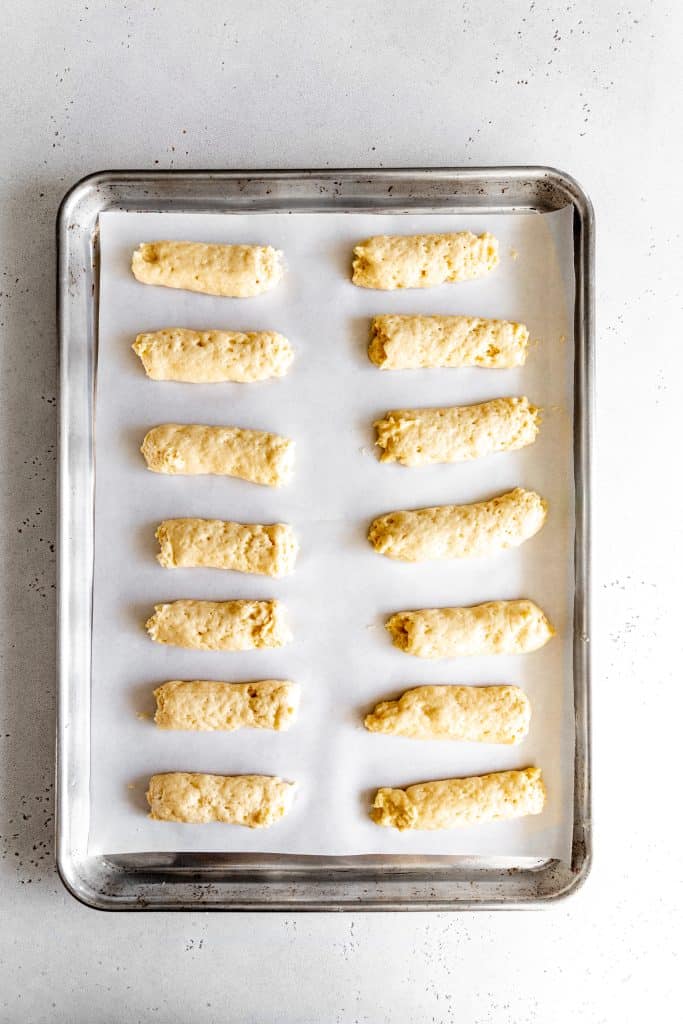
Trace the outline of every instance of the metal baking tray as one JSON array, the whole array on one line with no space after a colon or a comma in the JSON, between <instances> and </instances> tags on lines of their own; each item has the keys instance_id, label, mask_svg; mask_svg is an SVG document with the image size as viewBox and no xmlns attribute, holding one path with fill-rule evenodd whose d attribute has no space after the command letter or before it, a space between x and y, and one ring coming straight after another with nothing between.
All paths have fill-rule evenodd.
<instances>
[{"instance_id":1,"label":"metal baking tray","mask_svg":"<svg viewBox=\"0 0 683 1024\"><path fill-rule=\"evenodd\" d=\"M594 220L590 199L570 176L545 166L429 169L290 171L121 171L90 174L66 194L58 214L58 312L60 343L60 480L56 860L61 879L74 897L93 908L113 910L427 910L528 908L554 901L576 890L589 872L591 853L589 692L590 665L589 648L590 463L594 348ZM532 858L376 856L342 857L198 853L89 854L90 711L95 463L94 426L98 339L98 216L106 210L166 212L247 212L251 211L421 213L438 212L476 213L547 212L570 205L574 209L575 325L574 447L575 485L575 562L573 648L575 745L574 817L571 862Z\"/></svg>"}]
</instances>

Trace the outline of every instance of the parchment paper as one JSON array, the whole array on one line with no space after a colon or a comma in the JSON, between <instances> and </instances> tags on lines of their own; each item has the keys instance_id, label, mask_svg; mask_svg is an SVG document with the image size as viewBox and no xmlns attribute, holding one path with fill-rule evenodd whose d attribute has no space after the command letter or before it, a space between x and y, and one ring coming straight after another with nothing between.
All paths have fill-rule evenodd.
<instances>
[{"instance_id":1,"label":"parchment paper","mask_svg":"<svg viewBox=\"0 0 683 1024\"><path fill-rule=\"evenodd\" d=\"M573 296L571 213L570 209L549 215L165 214L104 213L100 219L101 268L96 420L96 537L93 632L91 850L101 852L206 850L338 855L377 853L569 856L572 820L573 726L571 648L573 572L572 414ZM549 520L540 534L517 550L483 560L407 565L382 558L366 542L367 523L376 515L394 509L479 500L518 486L535 489L550 501ZM539 439L531 448L460 465L411 469L378 463L371 422L390 408L468 403L524 393L545 411ZM524 686L534 708L530 735L521 747L417 741L369 734L361 717L374 703L420 683L504 683ZM471 370L379 371L366 357L370 316L381 312L458 313L522 320L535 341L525 368L507 371ZM367 814L374 788L533 765L542 766L548 793L546 810L536 817L439 833L400 833L373 825ZM538 653L522 656L424 661L394 649L382 623L395 610L521 597L531 597L547 612L559 635ZM130 347L138 331L172 327L279 330L295 345L297 358L287 378L251 385L193 385L149 381ZM167 421L236 425L273 430L297 440L296 477L286 489L273 490L238 480L206 477L169 477L148 473L138 447L150 426ZM418 291L383 292L358 289L349 282L352 245L370 234L465 230L493 232L500 240L501 265L483 280ZM136 244L161 238L271 244L285 251L288 273L279 288L261 297L240 300L209 297L137 284L128 268ZM150 774L171 770L276 774L299 783L295 809L273 829L252 831L229 825L181 826L149 821L144 793ZM287 734L245 730L233 734L166 732L154 727L152 689L171 677L244 681L265 677L297 679L303 688L300 720ZM155 527L162 518L192 516L294 524L302 548L295 575L280 581L212 570L165 570L156 563ZM296 640L282 650L238 653L194 652L154 644L142 629L154 603L182 598L273 598L285 601Z\"/></svg>"}]
</instances>

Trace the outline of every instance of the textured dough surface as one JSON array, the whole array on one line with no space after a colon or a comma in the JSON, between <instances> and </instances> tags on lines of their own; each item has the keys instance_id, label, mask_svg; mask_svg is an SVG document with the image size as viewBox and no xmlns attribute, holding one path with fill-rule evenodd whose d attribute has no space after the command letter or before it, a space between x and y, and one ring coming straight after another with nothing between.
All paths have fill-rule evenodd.
<instances>
[{"instance_id":1,"label":"textured dough surface","mask_svg":"<svg viewBox=\"0 0 683 1024\"><path fill-rule=\"evenodd\" d=\"M361 287L385 290L409 288L424 288L481 277L496 267L499 261L497 240L487 232L478 236L468 231L454 233L407 236L374 236L354 247L353 274L352 279L354 284Z\"/></svg>"},{"instance_id":2,"label":"textured dough surface","mask_svg":"<svg viewBox=\"0 0 683 1024\"><path fill-rule=\"evenodd\" d=\"M157 706L155 717L156 726L167 730L232 731L245 727L281 731L288 729L296 717L300 696L299 686L294 682L279 680L264 680L241 683L201 680L171 680L153 690Z\"/></svg>"},{"instance_id":3,"label":"textured dough surface","mask_svg":"<svg viewBox=\"0 0 683 1024\"><path fill-rule=\"evenodd\" d=\"M279 523L266 525L194 518L181 518L161 521L155 535L161 548L157 560L164 568L191 567L213 568L278 577L285 576L293 571L299 546L291 526Z\"/></svg>"},{"instance_id":4,"label":"textured dough surface","mask_svg":"<svg viewBox=\"0 0 683 1024\"><path fill-rule=\"evenodd\" d=\"M171 328L158 331L139 334L132 347L141 360L148 377L154 380L196 383L236 382L247 383L285 376L293 360L293 351L288 340L276 332L255 332L245 333L219 330L199 331L182 328Z\"/></svg>"},{"instance_id":5,"label":"textured dough surface","mask_svg":"<svg viewBox=\"0 0 683 1024\"><path fill-rule=\"evenodd\" d=\"M392 410L374 424L377 432L376 444L382 449L380 456L382 462L397 462L408 467L444 463L454 463L476 459L497 452L519 449L535 442L538 431L539 410L530 404L526 397L505 397L474 405L438 408Z\"/></svg>"},{"instance_id":6,"label":"textured dough surface","mask_svg":"<svg viewBox=\"0 0 683 1024\"><path fill-rule=\"evenodd\" d=\"M381 368L389 370L444 367L453 368L462 367L511 368L523 365L526 359L529 333L525 325L508 321L461 316L381 315L373 319L368 354L372 362Z\"/></svg>"},{"instance_id":7,"label":"textured dough surface","mask_svg":"<svg viewBox=\"0 0 683 1024\"><path fill-rule=\"evenodd\" d=\"M363 722L369 731L418 739L438 739L506 744L519 744L528 733L531 711L529 700L519 687L506 685L481 686L441 685L425 685L404 692L398 700L380 702Z\"/></svg>"},{"instance_id":8,"label":"textured dough surface","mask_svg":"<svg viewBox=\"0 0 683 1024\"><path fill-rule=\"evenodd\" d=\"M535 492L518 488L488 500L467 505L451 505L392 512L374 519L369 529L368 538L375 550L389 558L410 562L479 557L488 556L521 544L541 530L546 518L548 504Z\"/></svg>"},{"instance_id":9,"label":"textured dough surface","mask_svg":"<svg viewBox=\"0 0 683 1024\"><path fill-rule=\"evenodd\" d=\"M262 431L232 427L169 423L152 428L144 438L141 451L151 472L173 475L190 475L207 474L232 476L263 485L278 487L290 480L294 458L294 442L288 438Z\"/></svg>"},{"instance_id":10,"label":"textured dough surface","mask_svg":"<svg viewBox=\"0 0 683 1024\"><path fill-rule=\"evenodd\" d=\"M555 631L540 608L530 600L499 600L468 607L450 607L399 612L388 618L386 625L394 646L410 654L425 658L521 654L532 652L542 647L555 635Z\"/></svg>"},{"instance_id":11,"label":"textured dough surface","mask_svg":"<svg viewBox=\"0 0 683 1024\"><path fill-rule=\"evenodd\" d=\"M154 615L145 624L151 638L159 643L192 649L237 651L264 648L279 648L291 640L291 634L286 624L284 607L280 602L272 600L249 600L213 601L182 599L171 603L155 605Z\"/></svg>"},{"instance_id":12,"label":"textured dough surface","mask_svg":"<svg viewBox=\"0 0 683 1024\"><path fill-rule=\"evenodd\" d=\"M540 768L527 768L519 771L503 771L480 776L449 779L412 785L404 789L380 788L376 793L370 816L376 824L399 829L438 830L508 819L542 813L545 801L545 791Z\"/></svg>"},{"instance_id":13,"label":"textured dough surface","mask_svg":"<svg viewBox=\"0 0 683 1024\"><path fill-rule=\"evenodd\" d=\"M172 772L151 776L146 796L150 807L150 817L154 820L197 824L220 822L241 825L251 828L268 827L278 821L290 810L296 785L272 776L250 775L228 776L197 773Z\"/></svg>"},{"instance_id":14,"label":"textured dough surface","mask_svg":"<svg viewBox=\"0 0 683 1024\"><path fill-rule=\"evenodd\" d=\"M140 244L133 254L131 267L133 275L141 283L161 286L226 297L251 297L270 290L278 284L283 275L281 254L271 246L249 245L228 245L175 241L158 241Z\"/></svg>"}]
</instances>

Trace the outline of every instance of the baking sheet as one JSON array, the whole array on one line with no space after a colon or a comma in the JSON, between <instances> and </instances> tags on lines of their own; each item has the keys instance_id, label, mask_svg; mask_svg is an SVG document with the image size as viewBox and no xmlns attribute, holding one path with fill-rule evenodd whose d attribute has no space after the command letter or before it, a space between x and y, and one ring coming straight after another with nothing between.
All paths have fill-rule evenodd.
<instances>
[{"instance_id":1,"label":"baking sheet","mask_svg":"<svg viewBox=\"0 0 683 1024\"><path fill-rule=\"evenodd\" d=\"M104 213L100 218L100 311L96 420L96 488L90 853L191 850L334 855L392 853L569 857L572 824L573 724L571 657L573 567L572 404L572 211L544 215L178 214ZM516 551L473 562L403 565L374 554L364 537L373 516L397 508L477 500L519 485L537 490L551 502L548 522L539 535ZM372 420L391 407L472 403L505 394L525 394L546 410L539 440L531 448L461 465L412 469L380 464L373 452ZM369 734L362 728L362 716L374 703L419 683L515 683L525 687L534 708L530 735L521 747L423 742ZM526 321L536 342L525 368L510 371L452 370L385 373L372 366L366 355L369 318L379 312L460 313ZM526 766L542 766L549 796L542 816L442 833L399 834L373 825L366 814L375 787ZM382 622L395 610L528 596L545 608L559 634L543 651L520 657L422 661L392 648ZM168 326L278 329L292 340L298 356L288 378L254 385L192 385L150 382L130 348L136 333ZM230 479L157 476L146 471L138 446L149 426L166 421L237 424L285 433L298 442L294 482L279 492ZM501 242L501 265L488 279L418 292L385 293L356 289L349 281L350 250L357 240L376 233L458 230L493 231ZM163 237L227 242L248 241L273 244L285 252L288 274L276 291L248 300L222 299L139 285L129 272L130 253L139 242ZM161 732L153 726L153 687L170 678L292 678L303 684L300 721L286 734L249 731L227 734ZM294 810L274 828L252 832L229 825L186 826L148 821L144 794L149 774L172 770L277 773L300 784ZM278 581L210 570L164 570L156 564L154 530L161 518L191 516L292 522L303 546L294 576ZM215 599L280 597L286 604L296 640L278 652L194 652L154 645L141 628L154 603L183 597Z\"/></svg>"}]
</instances>

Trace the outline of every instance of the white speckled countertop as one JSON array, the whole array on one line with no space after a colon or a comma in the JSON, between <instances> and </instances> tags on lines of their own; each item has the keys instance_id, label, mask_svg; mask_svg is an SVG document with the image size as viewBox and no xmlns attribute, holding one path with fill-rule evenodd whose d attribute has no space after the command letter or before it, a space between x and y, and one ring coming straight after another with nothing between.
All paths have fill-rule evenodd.
<instances>
[{"instance_id":1,"label":"white speckled countertop","mask_svg":"<svg viewBox=\"0 0 683 1024\"><path fill-rule=\"evenodd\" d=\"M683 544L677 441L680 423L682 242L680 42L683 10L676 2L561 0L375 2L296 0L238 5L212 0L139 2L8 0L3 12L0 293L1 534L0 655L0 1022L344 1022L620 1022L672 1019L680 995L681 901L679 786L675 786L682 707L677 556ZM594 732L596 851L593 873L577 897L544 912L464 915L112 915L87 910L70 898L55 875L52 860L55 570L56 374L54 216L66 187L89 171L106 168L553 164L575 175L595 201L598 226L598 388L595 509Z\"/></svg>"}]
</instances>

